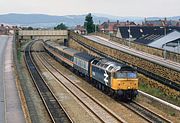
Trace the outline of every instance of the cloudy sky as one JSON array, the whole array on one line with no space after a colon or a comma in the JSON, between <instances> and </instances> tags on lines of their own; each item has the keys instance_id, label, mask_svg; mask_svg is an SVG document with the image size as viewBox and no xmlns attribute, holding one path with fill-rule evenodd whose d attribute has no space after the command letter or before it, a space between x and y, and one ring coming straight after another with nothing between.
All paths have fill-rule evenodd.
<instances>
[{"instance_id":1,"label":"cloudy sky","mask_svg":"<svg viewBox=\"0 0 180 123\"><path fill-rule=\"evenodd\" d=\"M90 12L93 13L101 13L110 15L121 16L140 16L144 17L161 16L167 16L165 17L172 16L179 16L180 14L180 0L0 0L0 14L13 13L37 13L55 15L71 15L86 14Z\"/></svg>"}]
</instances>

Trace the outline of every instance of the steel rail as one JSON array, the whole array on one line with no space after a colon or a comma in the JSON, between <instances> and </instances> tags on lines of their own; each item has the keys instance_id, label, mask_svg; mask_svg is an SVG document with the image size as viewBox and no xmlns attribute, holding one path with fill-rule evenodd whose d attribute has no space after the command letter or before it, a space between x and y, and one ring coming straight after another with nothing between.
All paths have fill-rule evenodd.
<instances>
[{"instance_id":1,"label":"steel rail","mask_svg":"<svg viewBox=\"0 0 180 123\"><path fill-rule=\"evenodd\" d=\"M138 72L146 76L159 82L162 84L163 84L169 87L178 91L180 91L180 84L177 83L165 78L155 74L149 71L143 69L136 66L133 66ZM125 61L119 61L119 60L114 58L110 56L106 56L108 55L102 52L104 51L99 51L93 47L89 46L84 43L80 41L76 38L72 36L70 38L72 39L79 44L92 51L98 54L103 57L105 57L113 61L117 62L121 62L126 63Z\"/></svg>"},{"instance_id":2,"label":"steel rail","mask_svg":"<svg viewBox=\"0 0 180 123\"><path fill-rule=\"evenodd\" d=\"M149 122L154 123L172 123L171 121L164 117L154 112L138 103L134 101L129 103L125 103L119 102L126 107L142 117Z\"/></svg>"},{"instance_id":3,"label":"steel rail","mask_svg":"<svg viewBox=\"0 0 180 123\"><path fill-rule=\"evenodd\" d=\"M49 88L45 82L36 66L33 59L31 55L31 48L34 42L32 42L26 47L24 57L26 64L26 65L31 76L39 94L49 114L51 118L52 122L57 123L73 123L73 122L70 117L62 106L58 101L54 94L53 93Z\"/></svg>"},{"instance_id":4,"label":"steel rail","mask_svg":"<svg viewBox=\"0 0 180 123\"><path fill-rule=\"evenodd\" d=\"M51 64L50 65L49 61L46 61L48 60L43 57L45 56L41 56L40 60L47 70L49 70L49 73L50 71L52 75L63 84L65 88L71 92L74 96L90 110L91 110L91 111L99 120L103 122L107 122L109 120L107 117L107 119L103 119L102 116L101 117L99 116L102 115L103 114L97 114L95 111L92 111L97 109L93 109L93 110L89 107L88 106L83 100L84 99L79 98L81 97L79 96L71 90L73 89L71 88L69 88L59 80L59 78L55 75L54 74L50 68L49 68L45 65L46 63L50 66L57 72L62 76L68 81L76 88L86 95L89 98L95 103L99 106L105 111L113 117L115 117L113 118L119 122L124 123L125 123L127 122L113 112L107 108L107 107L100 103L100 102L90 95L84 90L67 77L64 75L63 74L60 70L56 70L58 69L56 68ZM108 120L106 121L104 120Z\"/></svg>"}]
</instances>

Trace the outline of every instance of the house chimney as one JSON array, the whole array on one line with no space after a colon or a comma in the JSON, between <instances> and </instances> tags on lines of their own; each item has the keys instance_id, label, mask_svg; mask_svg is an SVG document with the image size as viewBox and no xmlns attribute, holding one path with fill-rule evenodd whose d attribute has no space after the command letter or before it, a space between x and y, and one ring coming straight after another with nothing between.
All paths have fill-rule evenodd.
<instances>
[{"instance_id":1,"label":"house chimney","mask_svg":"<svg viewBox=\"0 0 180 123\"><path fill-rule=\"evenodd\" d=\"M166 27L167 24L167 18L165 16L164 21Z\"/></svg>"},{"instance_id":2,"label":"house chimney","mask_svg":"<svg viewBox=\"0 0 180 123\"><path fill-rule=\"evenodd\" d=\"M147 19L145 16L144 21L146 24Z\"/></svg>"},{"instance_id":3,"label":"house chimney","mask_svg":"<svg viewBox=\"0 0 180 123\"><path fill-rule=\"evenodd\" d=\"M129 24L129 20L126 21L126 26L130 25Z\"/></svg>"},{"instance_id":4,"label":"house chimney","mask_svg":"<svg viewBox=\"0 0 180 123\"><path fill-rule=\"evenodd\" d=\"M119 20L117 20L117 24L119 24Z\"/></svg>"}]
</instances>

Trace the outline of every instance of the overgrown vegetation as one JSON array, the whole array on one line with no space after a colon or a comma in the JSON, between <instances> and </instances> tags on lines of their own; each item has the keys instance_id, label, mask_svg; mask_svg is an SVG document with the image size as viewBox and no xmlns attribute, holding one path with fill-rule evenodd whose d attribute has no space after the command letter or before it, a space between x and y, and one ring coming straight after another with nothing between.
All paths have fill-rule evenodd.
<instances>
[{"instance_id":1,"label":"overgrown vegetation","mask_svg":"<svg viewBox=\"0 0 180 123\"><path fill-rule=\"evenodd\" d=\"M17 53L17 57L19 64L21 62L22 52L21 54L21 50L22 49L18 48Z\"/></svg>"},{"instance_id":2,"label":"overgrown vegetation","mask_svg":"<svg viewBox=\"0 0 180 123\"><path fill-rule=\"evenodd\" d=\"M65 24L61 23L55 27L53 28L56 30L67 30L68 28Z\"/></svg>"},{"instance_id":3,"label":"overgrown vegetation","mask_svg":"<svg viewBox=\"0 0 180 123\"><path fill-rule=\"evenodd\" d=\"M22 58L23 54L23 52L22 52L24 47L26 46L27 42L25 42L21 43L21 44L17 49L17 58L19 63L21 63Z\"/></svg>"},{"instance_id":4,"label":"overgrown vegetation","mask_svg":"<svg viewBox=\"0 0 180 123\"><path fill-rule=\"evenodd\" d=\"M179 106L180 106L180 98L178 97L176 97L168 95L159 89L157 88L153 88L149 85L146 83L140 82L139 85L139 89L142 91L154 96L164 100L171 103L176 105Z\"/></svg>"}]
</instances>

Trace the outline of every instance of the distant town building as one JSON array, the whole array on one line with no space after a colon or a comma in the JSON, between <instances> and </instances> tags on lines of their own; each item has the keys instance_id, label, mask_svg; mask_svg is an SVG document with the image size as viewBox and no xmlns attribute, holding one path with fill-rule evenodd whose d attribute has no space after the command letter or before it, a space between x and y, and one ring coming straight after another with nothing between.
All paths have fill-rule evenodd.
<instances>
[{"instance_id":1,"label":"distant town building","mask_svg":"<svg viewBox=\"0 0 180 123\"><path fill-rule=\"evenodd\" d=\"M144 22L141 24L144 26L175 26L180 27L180 20L168 20L165 18L164 20L158 19L160 20L148 20L145 18Z\"/></svg>"},{"instance_id":2,"label":"distant town building","mask_svg":"<svg viewBox=\"0 0 180 123\"><path fill-rule=\"evenodd\" d=\"M74 28L74 32L79 33L77 34L82 34L82 35L86 34L86 28L85 30L84 26L78 25Z\"/></svg>"},{"instance_id":3,"label":"distant town building","mask_svg":"<svg viewBox=\"0 0 180 123\"><path fill-rule=\"evenodd\" d=\"M165 49L173 52L180 53L180 32L175 30L176 31L171 32L166 35L155 40L149 43L148 46L152 46L153 47Z\"/></svg>"},{"instance_id":4,"label":"distant town building","mask_svg":"<svg viewBox=\"0 0 180 123\"><path fill-rule=\"evenodd\" d=\"M175 30L173 31L172 31L168 33L165 35L152 34L146 35L135 40L135 42L143 44L154 47L163 49L178 53L180 53L180 32Z\"/></svg>"},{"instance_id":5,"label":"distant town building","mask_svg":"<svg viewBox=\"0 0 180 123\"><path fill-rule=\"evenodd\" d=\"M116 36L120 38L127 39L131 38L131 40L136 40L142 37L148 36L147 37L150 35L158 36L158 35L160 36L165 35L175 30L180 31L180 27L171 27L155 26L131 26L127 27L129 26L125 26L123 27L118 27L119 31L117 32ZM155 36L154 38L156 38Z\"/></svg>"},{"instance_id":6,"label":"distant town building","mask_svg":"<svg viewBox=\"0 0 180 123\"><path fill-rule=\"evenodd\" d=\"M2 23L0 26L0 35L7 35L8 33L9 27L8 26L4 26Z\"/></svg>"},{"instance_id":7,"label":"distant town building","mask_svg":"<svg viewBox=\"0 0 180 123\"><path fill-rule=\"evenodd\" d=\"M117 22L110 22L108 19L108 22L105 22L100 25L99 26L99 30L104 33L117 33L118 29L118 27L127 26L132 25L130 26L135 26L137 25L133 22L127 22L129 21L125 22L119 22L117 19Z\"/></svg>"}]
</instances>

